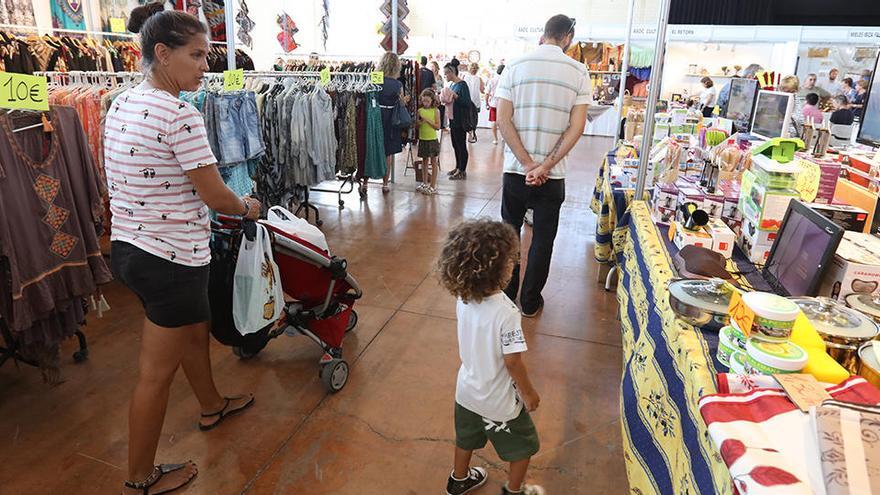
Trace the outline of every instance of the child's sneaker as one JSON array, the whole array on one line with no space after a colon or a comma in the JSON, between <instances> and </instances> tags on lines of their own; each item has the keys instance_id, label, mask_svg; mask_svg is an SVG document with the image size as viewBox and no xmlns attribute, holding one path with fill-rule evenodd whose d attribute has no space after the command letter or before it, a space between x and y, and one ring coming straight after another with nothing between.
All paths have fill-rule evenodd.
<instances>
[{"instance_id":1,"label":"child's sneaker","mask_svg":"<svg viewBox=\"0 0 880 495\"><path fill-rule=\"evenodd\" d=\"M502 489L502 495L545 495L546 493L542 487L537 485L533 485L523 484L521 490L522 491L515 492L508 490L506 484Z\"/></svg>"},{"instance_id":2,"label":"child's sneaker","mask_svg":"<svg viewBox=\"0 0 880 495\"><path fill-rule=\"evenodd\" d=\"M451 473L448 481L446 491L447 495L462 495L478 488L485 484L487 480L487 474L486 470L480 467L472 467L469 471L469 476L463 480L456 480Z\"/></svg>"}]
</instances>

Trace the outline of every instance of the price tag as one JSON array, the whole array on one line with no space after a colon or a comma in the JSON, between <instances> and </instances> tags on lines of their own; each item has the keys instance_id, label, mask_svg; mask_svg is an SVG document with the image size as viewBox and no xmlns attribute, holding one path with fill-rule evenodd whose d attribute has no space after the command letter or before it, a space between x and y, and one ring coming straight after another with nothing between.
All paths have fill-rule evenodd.
<instances>
[{"instance_id":1,"label":"price tag","mask_svg":"<svg viewBox=\"0 0 880 495\"><path fill-rule=\"evenodd\" d=\"M116 33L126 33L127 31L126 22L125 18L110 18L110 28L111 32Z\"/></svg>"},{"instance_id":2,"label":"price tag","mask_svg":"<svg viewBox=\"0 0 880 495\"><path fill-rule=\"evenodd\" d=\"M384 84L384 72L380 71L374 71L370 73L370 82L373 84Z\"/></svg>"},{"instance_id":3,"label":"price tag","mask_svg":"<svg viewBox=\"0 0 880 495\"><path fill-rule=\"evenodd\" d=\"M320 85L325 86L330 82L331 76L329 67L326 67L320 71Z\"/></svg>"},{"instance_id":4,"label":"price tag","mask_svg":"<svg viewBox=\"0 0 880 495\"><path fill-rule=\"evenodd\" d=\"M230 70L224 71L224 91L234 91L243 89L244 85L244 69L239 69L237 70Z\"/></svg>"},{"instance_id":5,"label":"price tag","mask_svg":"<svg viewBox=\"0 0 880 495\"><path fill-rule=\"evenodd\" d=\"M818 407L826 400L833 399L830 395L813 375L805 374L778 374L773 376L796 406L804 412L809 412L811 407Z\"/></svg>"},{"instance_id":6,"label":"price tag","mask_svg":"<svg viewBox=\"0 0 880 495\"><path fill-rule=\"evenodd\" d=\"M0 72L0 108L45 111L49 110L47 83L47 77L4 72Z\"/></svg>"},{"instance_id":7,"label":"price tag","mask_svg":"<svg viewBox=\"0 0 880 495\"><path fill-rule=\"evenodd\" d=\"M744 302L738 290L732 290L731 299L728 308L728 313L733 321L746 337L749 337L753 322L756 315Z\"/></svg>"},{"instance_id":8,"label":"price tag","mask_svg":"<svg viewBox=\"0 0 880 495\"><path fill-rule=\"evenodd\" d=\"M821 177L821 168L816 164L806 160L800 160L800 173L797 174L796 179L795 190L800 194L800 198L806 202L813 202L817 195Z\"/></svg>"}]
</instances>

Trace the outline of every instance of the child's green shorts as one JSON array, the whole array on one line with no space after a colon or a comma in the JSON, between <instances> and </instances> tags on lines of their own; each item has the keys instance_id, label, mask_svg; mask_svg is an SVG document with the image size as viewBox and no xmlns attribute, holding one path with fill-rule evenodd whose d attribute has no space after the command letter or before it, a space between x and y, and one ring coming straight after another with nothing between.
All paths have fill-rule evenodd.
<instances>
[{"instance_id":1,"label":"child's green shorts","mask_svg":"<svg viewBox=\"0 0 880 495\"><path fill-rule=\"evenodd\" d=\"M501 459L506 462L513 462L529 458L539 451L540 443L536 429L528 412L523 408L519 416L508 422L497 422L482 417L456 403L455 416L456 446L464 450L477 450L483 448L489 440Z\"/></svg>"}]
</instances>

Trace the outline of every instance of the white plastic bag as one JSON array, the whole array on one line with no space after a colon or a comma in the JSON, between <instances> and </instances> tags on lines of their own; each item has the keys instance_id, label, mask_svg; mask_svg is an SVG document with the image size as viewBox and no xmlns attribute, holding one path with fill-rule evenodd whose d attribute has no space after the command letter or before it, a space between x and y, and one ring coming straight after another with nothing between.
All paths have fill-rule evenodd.
<instances>
[{"instance_id":1,"label":"white plastic bag","mask_svg":"<svg viewBox=\"0 0 880 495\"><path fill-rule=\"evenodd\" d=\"M266 223L294 235L315 246L325 251L329 254L329 247L323 233L319 228L296 216L288 210L280 206L273 206L268 211Z\"/></svg>"},{"instance_id":2,"label":"white plastic bag","mask_svg":"<svg viewBox=\"0 0 880 495\"><path fill-rule=\"evenodd\" d=\"M273 258L268 230L264 226L257 224L257 234L254 241L249 241L246 237L242 239L234 275L233 300L233 314L235 326L242 335L254 333L279 319L284 308L285 301L278 268Z\"/></svg>"}]
</instances>

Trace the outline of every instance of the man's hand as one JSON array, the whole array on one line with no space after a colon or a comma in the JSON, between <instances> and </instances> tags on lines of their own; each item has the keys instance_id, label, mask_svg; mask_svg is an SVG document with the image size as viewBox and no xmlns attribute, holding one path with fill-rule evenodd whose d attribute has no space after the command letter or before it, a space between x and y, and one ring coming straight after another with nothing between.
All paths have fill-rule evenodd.
<instances>
[{"instance_id":1,"label":"man's hand","mask_svg":"<svg viewBox=\"0 0 880 495\"><path fill-rule=\"evenodd\" d=\"M540 398L538 394L535 390L531 390L529 394L520 390L520 394L523 400L525 406L528 411L531 412L535 411L539 406L540 402Z\"/></svg>"},{"instance_id":2,"label":"man's hand","mask_svg":"<svg viewBox=\"0 0 880 495\"><path fill-rule=\"evenodd\" d=\"M543 163L529 170L527 168L526 184L530 186L541 186L549 179L550 167Z\"/></svg>"}]
</instances>

